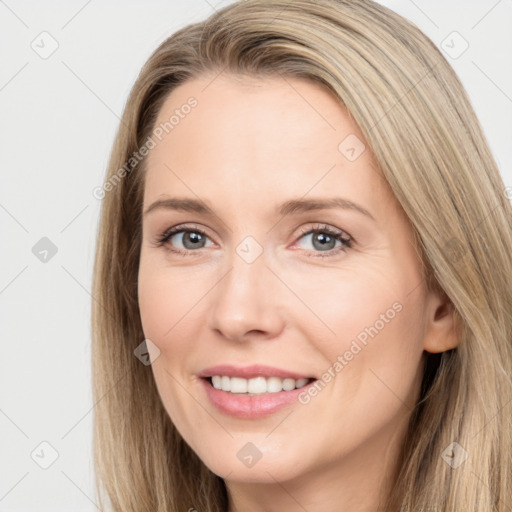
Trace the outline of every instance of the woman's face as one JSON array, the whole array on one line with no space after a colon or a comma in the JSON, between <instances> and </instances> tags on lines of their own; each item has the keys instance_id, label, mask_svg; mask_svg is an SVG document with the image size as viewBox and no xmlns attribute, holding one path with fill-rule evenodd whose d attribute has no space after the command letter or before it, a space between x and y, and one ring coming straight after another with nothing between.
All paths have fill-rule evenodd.
<instances>
[{"instance_id":1,"label":"woman's face","mask_svg":"<svg viewBox=\"0 0 512 512\"><path fill-rule=\"evenodd\" d=\"M161 128L148 155L143 210L143 236L138 282L140 311L144 334L154 344L152 369L162 402L183 438L214 473L233 481L267 482L282 481L332 468L369 468L392 461L419 391L423 350L440 351L440 331L431 324L438 299L426 291L410 226L379 170L361 133L339 102L319 86L300 79L237 79L214 75L187 82L173 91L164 104L155 126L167 124L167 135ZM215 386L229 385L234 392L214 388L205 377L215 376ZM170 199L184 201L181 208L173 208ZM180 228L159 245L170 228ZM316 379L297 391L288 388L305 385L304 379ZM241 395L247 384L253 393Z\"/></svg>"}]
</instances>

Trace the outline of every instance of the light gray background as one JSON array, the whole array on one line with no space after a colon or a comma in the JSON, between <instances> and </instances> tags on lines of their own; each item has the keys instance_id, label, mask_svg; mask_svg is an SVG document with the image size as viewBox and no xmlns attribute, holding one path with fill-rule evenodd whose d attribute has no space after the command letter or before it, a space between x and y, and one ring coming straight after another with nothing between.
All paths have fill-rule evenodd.
<instances>
[{"instance_id":1,"label":"light gray background","mask_svg":"<svg viewBox=\"0 0 512 512\"><path fill-rule=\"evenodd\" d=\"M3 51L0 56L0 215L2 242L0 270L1 343L0 378L0 512L57 511L98 511L93 485L91 442L93 401L90 386L90 295L95 239L100 203L91 193L102 182L111 145L127 95L143 63L158 44L178 28L206 17L214 9L232 2L208 0L164 1L56 1L38 2L0 0L0 39ZM457 50L460 40L450 43L456 30L470 46L458 59L448 57L467 89L501 171L506 186L512 186L512 1L389 0L381 2L416 23L439 47L445 41ZM58 252L43 263L31 250L42 237L50 238ZM46 470L39 466L52 462L52 449L40 442L48 442L59 456ZM53 44L59 46L49 57L41 53L50 51Z\"/></svg>"}]
</instances>

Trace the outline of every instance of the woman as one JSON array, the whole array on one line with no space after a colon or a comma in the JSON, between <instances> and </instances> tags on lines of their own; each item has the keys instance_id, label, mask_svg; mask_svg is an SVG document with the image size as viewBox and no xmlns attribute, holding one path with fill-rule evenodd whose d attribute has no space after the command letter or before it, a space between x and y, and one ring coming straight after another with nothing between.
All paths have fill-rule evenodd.
<instances>
[{"instance_id":1,"label":"woman","mask_svg":"<svg viewBox=\"0 0 512 512\"><path fill-rule=\"evenodd\" d=\"M512 212L502 181L481 128L459 79L432 42L413 25L385 7L367 0L278 1L250 0L227 6L205 21L183 28L161 44L145 64L131 92L112 153L105 184L94 276L93 328L94 437L97 486L116 511L348 510L352 511L506 511L512 504L511 426L512 322Z\"/></svg>"}]
</instances>

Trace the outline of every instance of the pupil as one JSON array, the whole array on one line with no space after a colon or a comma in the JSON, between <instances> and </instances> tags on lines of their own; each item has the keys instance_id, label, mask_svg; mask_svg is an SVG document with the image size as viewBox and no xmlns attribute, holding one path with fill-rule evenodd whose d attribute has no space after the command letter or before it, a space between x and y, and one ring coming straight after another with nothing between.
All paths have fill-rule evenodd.
<instances>
[{"instance_id":1,"label":"pupil","mask_svg":"<svg viewBox=\"0 0 512 512\"><path fill-rule=\"evenodd\" d=\"M329 235L328 235L321 233L317 233L313 238L313 243L318 240L320 243L320 248L325 248L328 243L331 242L335 241L334 238Z\"/></svg>"},{"instance_id":2,"label":"pupil","mask_svg":"<svg viewBox=\"0 0 512 512\"><path fill-rule=\"evenodd\" d=\"M191 243L193 245L201 242L202 236L200 233L194 232L189 232L185 234L184 241L185 246L187 241Z\"/></svg>"}]
</instances>

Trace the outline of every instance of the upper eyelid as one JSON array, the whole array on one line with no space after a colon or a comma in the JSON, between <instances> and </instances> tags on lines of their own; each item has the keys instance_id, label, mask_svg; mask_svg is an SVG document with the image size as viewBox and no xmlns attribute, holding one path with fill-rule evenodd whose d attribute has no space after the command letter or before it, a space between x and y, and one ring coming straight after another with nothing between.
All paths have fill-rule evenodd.
<instances>
[{"instance_id":1,"label":"upper eyelid","mask_svg":"<svg viewBox=\"0 0 512 512\"><path fill-rule=\"evenodd\" d=\"M350 236L346 231L339 228L337 228L326 223L319 223L317 222L313 225L306 228L301 228L300 234L306 234L312 231L319 231L323 229L327 229L336 232L340 234L345 234L348 236ZM189 224L179 224L165 230L163 233L174 231L175 232L188 231L192 231L196 230L202 232L207 232L209 229L196 224L191 225Z\"/></svg>"},{"instance_id":2,"label":"upper eyelid","mask_svg":"<svg viewBox=\"0 0 512 512\"><path fill-rule=\"evenodd\" d=\"M325 223L316 223L315 225L307 228L302 228L300 233L302 236L317 231L328 231L340 236L346 235L346 237L352 239L352 236L344 230L329 225Z\"/></svg>"}]
</instances>

